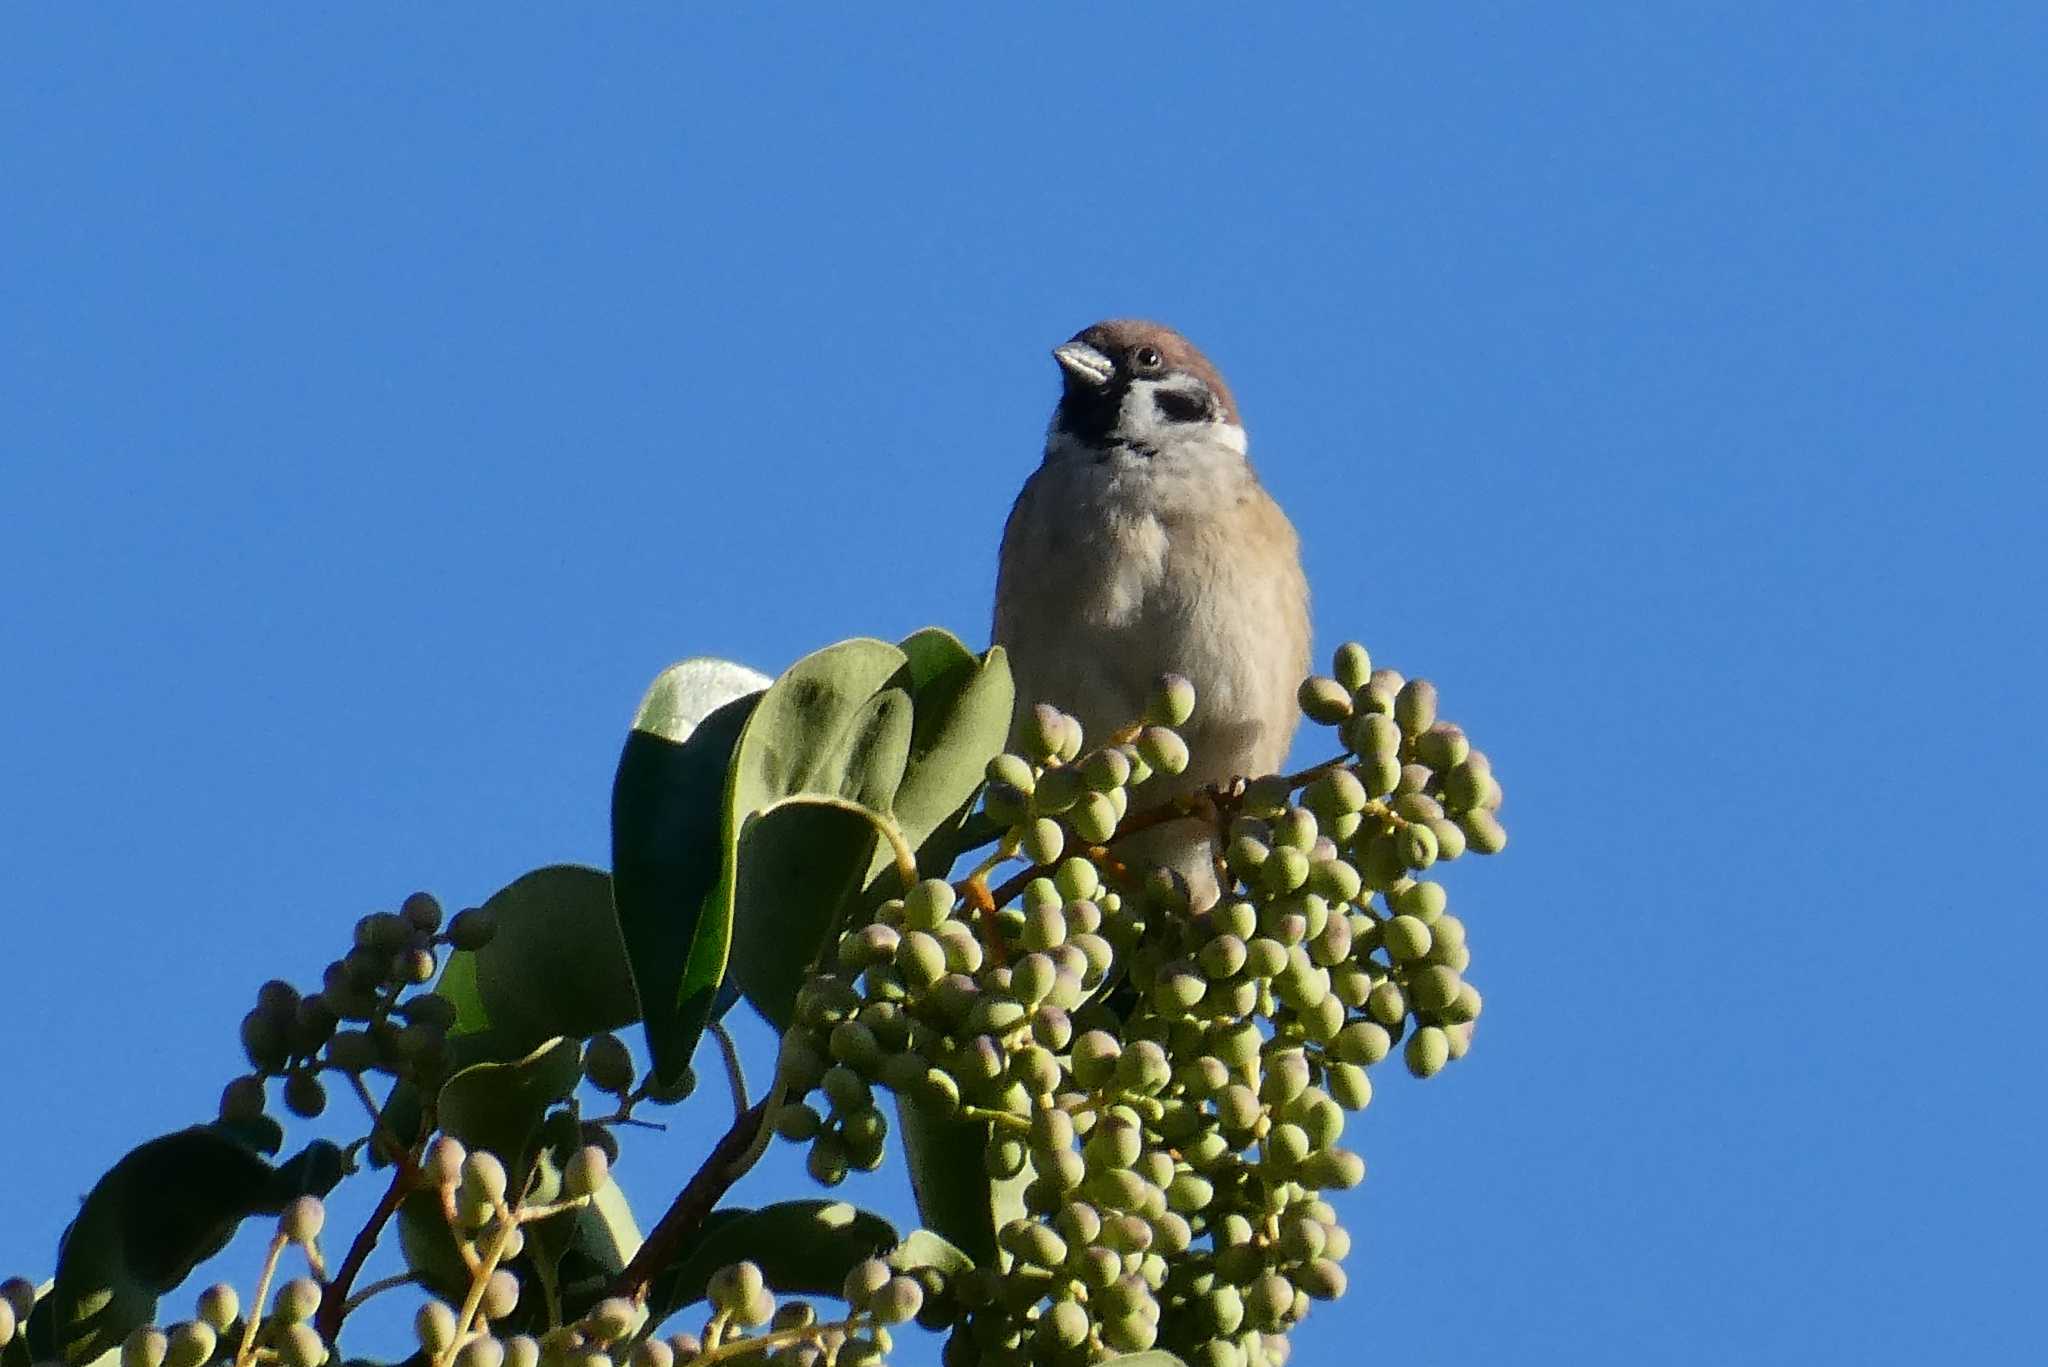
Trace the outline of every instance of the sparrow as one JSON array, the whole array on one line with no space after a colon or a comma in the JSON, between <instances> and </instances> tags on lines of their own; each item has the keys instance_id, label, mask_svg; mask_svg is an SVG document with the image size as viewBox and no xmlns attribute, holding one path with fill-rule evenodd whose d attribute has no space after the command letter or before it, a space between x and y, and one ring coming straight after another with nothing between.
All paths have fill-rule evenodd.
<instances>
[{"instance_id":1,"label":"sparrow","mask_svg":"<svg viewBox=\"0 0 2048 1367\"><path fill-rule=\"evenodd\" d=\"M1192 760L1179 776L1157 775L1139 791L1146 806L1236 778L1275 772L1284 760L1299 718L1296 690L1309 668L1309 602L1296 531L1247 460L1247 437L1230 390L1213 364L1180 333L1157 323L1122 319L1096 323L1052 351L1064 384L1048 428L1042 462L1026 481L1005 523L991 634L1010 656L1021 724L1033 704L1046 701L1076 716L1092 746L1139 717L1160 676L1179 673L1195 686L1197 707L1182 731ZM1118 852L1128 865L1169 864L1185 877L1198 907L1217 897L1210 824L1189 818L1119 841Z\"/></svg>"}]
</instances>

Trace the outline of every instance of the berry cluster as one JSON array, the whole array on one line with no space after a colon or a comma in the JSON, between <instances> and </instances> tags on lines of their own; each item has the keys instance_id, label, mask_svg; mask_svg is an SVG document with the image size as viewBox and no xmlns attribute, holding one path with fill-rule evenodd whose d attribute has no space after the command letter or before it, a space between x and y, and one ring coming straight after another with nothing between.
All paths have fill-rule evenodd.
<instances>
[{"instance_id":1,"label":"berry cluster","mask_svg":"<svg viewBox=\"0 0 2048 1367\"><path fill-rule=\"evenodd\" d=\"M987 1124L986 1174L1021 1184L1021 1208L997 1231L1003 1265L930 1280L920 1322L950 1329L947 1363L1077 1363L1157 1345L1211 1367L1284 1362L1287 1332L1318 1301L1342 1295L1350 1238L1326 1196L1363 1180L1364 1160L1341 1143L1347 1116L1371 1101L1371 1070L1400 1046L1409 1072L1426 1078L1466 1053L1481 1009L1462 920L1450 913L1443 885L1422 875L1440 861L1503 848L1499 783L1460 729L1439 719L1434 687L1372 666L1362 647L1345 645L1330 676L1306 680L1299 701L1309 719L1335 728L1344 753L1299 775L1263 777L1196 803L1145 811L1146 780L1187 765L1181 726L1195 705L1186 680L1163 680L1140 723L1090 749L1073 718L1040 706L1023 729L1023 750L991 761L985 811L1006 830L994 857L959 883L927 879L843 934L801 995L779 1059L777 1133L809 1146L809 1171L827 1186L881 1164L887 1125L877 1087L933 1112ZM1220 898L1197 907L1177 873L1126 869L1115 856L1118 837L1190 811L1216 818ZM985 877L1009 858L1029 865L991 896Z\"/></svg>"},{"instance_id":2,"label":"berry cluster","mask_svg":"<svg viewBox=\"0 0 2048 1367\"><path fill-rule=\"evenodd\" d=\"M398 912L373 912L355 923L353 948L325 968L321 990L306 995L282 979L265 983L241 1025L242 1046L253 1071L226 1084L219 1109L224 1120L253 1121L264 1114L267 1080L282 1077L282 1100L291 1113L306 1118L319 1117L328 1103L321 1072L353 1074L376 1072L427 1082L443 1073L445 1038L456 1017L449 999L424 989L437 975L440 949L475 950L488 943L496 928L490 913L478 907L461 911L443 929L441 906L430 894L416 893L406 898Z\"/></svg>"}]
</instances>

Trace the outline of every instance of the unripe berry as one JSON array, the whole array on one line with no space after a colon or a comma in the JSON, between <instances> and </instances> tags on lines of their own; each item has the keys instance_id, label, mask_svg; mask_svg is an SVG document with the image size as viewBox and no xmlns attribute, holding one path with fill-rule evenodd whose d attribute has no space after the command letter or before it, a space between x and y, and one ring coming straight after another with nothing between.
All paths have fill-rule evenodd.
<instances>
[{"instance_id":1,"label":"unripe berry","mask_svg":"<svg viewBox=\"0 0 2048 1367\"><path fill-rule=\"evenodd\" d=\"M223 1333L237 1318L240 1312L239 1297L234 1287L226 1283L217 1283L202 1291L196 1301L196 1317Z\"/></svg>"},{"instance_id":2,"label":"unripe berry","mask_svg":"<svg viewBox=\"0 0 2048 1367\"><path fill-rule=\"evenodd\" d=\"M1302 711L1309 720L1322 725L1336 725L1346 720L1352 713L1351 691L1335 679L1319 676L1311 676L1303 681L1298 689L1297 700Z\"/></svg>"},{"instance_id":3,"label":"unripe berry","mask_svg":"<svg viewBox=\"0 0 2048 1367\"><path fill-rule=\"evenodd\" d=\"M616 1095L623 1095L631 1089L635 1076L634 1063L628 1048L616 1035L605 1033L592 1037L586 1046L582 1062L585 1077L599 1090Z\"/></svg>"},{"instance_id":4,"label":"unripe berry","mask_svg":"<svg viewBox=\"0 0 2048 1367\"><path fill-rule=\"evenodd\" d=\"M1440 1071L1450 1057L1450 1044L1443 1029L1435 1026L1424 1026L1408 1039L1404 1052L1404 1058L1410 1073L1419 1078L1427 1078Z\"/></svg>"},{"instance_id":5,"label":"unripe berry","mask_svg":"<svg viewBox=\"0 0 2048 1367\"><path fill-rule=\"evenodd\" d=\"M1192 684L1184 677L1174 674L1161 676L1145 704L1144 719L1153 726L1180 727L1192 716L1196 702L1196 693Z\"/></svg>"},{"instance_id":6,"label":"unripe berry","mask_svg":"<svg viewBox=\"0 0 2048 1367\"><path fill-rule=\"evenodd\" d=\"M438 1299L430 1299L419 1307L414 1319L415 1335L420 1346L429 1356L437 1356L446 1351L453 1342L458 1331L457 1318L454 1309Z\"/></svg>"},{"instance_id":7,"label":"unripe berry","mask_svg":"<svg viewBox=\"0 0 2048 1367\"><path fill-rule=\"evenodd\" d=\"M324 1207L318 1197L307 1195L297 1198L287 1205L280 1217L278 1227L280 1233L291 1243L309 1245L317 1238L324 1223Z\"/></svg>"},{"instance_id":8,"label":"unripe berry","mask_svg":"<svg viewBox=\"0 0 2048 1367\"><path fill-rule=\"evenodd\" d=\"M286 1282L273 1296L271 1312L277 1319L287 1323L295 1323L310 1320L318 1311L322 1297L322 1289L319 1283L308 1277L299 1277Z\"/></svg>"},{"instance_id":9,"label":"unripe berry","mask_svg":"<svg viewBox=\"0 0 2048 1367\"><path fill-rule=\"evenodd\" d=\"M1347 689L1354 692L1363 687L1370 681L1373 667L1368 653L1363 646L1355 642L1347 642L1339 646L1334 654L1332 672L1337 682Z\"/></svg>"},{"instance_id":10,"label":"unripe berry","mask_svg":"<svg viewBox=\"0 0 2048 1367\"><path fill-rule=\"evenodd\" d=\"M182 1322L170 1328L164 1361L165 1367L199 1367L213 1357L218 1341L215 1330L207 1322L194 1320Z\"/></svg>"},{"instance_id":11,"label":"unripe berry","mask_svg":"<svg viewBox=\"0 0 2048 1367\"><path fill-rule=\"evenodd\" d=\"M1383 941L1395 962L1408 962L1421 958L1428 953L1432 940L1429 927L1418 918L1403 915L1395 917L1386 924L1382 932Z\"/></svg>"},{"instance_id":12,"label":"unripe berry","mask_svg":"<svg viewBox=\"0 0 2048 1367\"><path fill-rule=\"evenodd\" d=\"M482 907L461 910L449 923L445 936L452 947L461 951L474 951L482 949L494 936L496 928L495 914Z\"/></svg>"},{"instance_id":13,"label":"unripe berry","mask_svg":"<svg viewBox=\"0 0 2048 1367\"><path fill-rule=\"evenodd\" d=\"M163 1331L153 1326L145 1325L137 1328L128 1335L122 1346L119 1360L122 1367L162 1367L168 1354L169 1338ZM10 1304L0 1301L0 1315L12 1329L15 1323L15 1311Z\"/></svg>"}]
</instances>

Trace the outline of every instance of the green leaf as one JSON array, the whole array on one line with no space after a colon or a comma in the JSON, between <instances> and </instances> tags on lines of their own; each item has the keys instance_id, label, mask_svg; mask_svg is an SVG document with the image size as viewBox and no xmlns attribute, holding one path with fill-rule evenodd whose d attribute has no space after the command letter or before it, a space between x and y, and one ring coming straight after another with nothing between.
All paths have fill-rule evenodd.
<instances>
[{"instance_id":1,"label":"green leaf","mask_svg":"<svg viewBox=\"0 0 2048 1367\"><path fill-rule=\"evenodd\" d=\"M454 953L436 990L455 1003L458 1023L450 1038L457 1061L518 1059L555 1037L581 1038L634 1023L639 1017L638 1003L612 903L610 877L601 870L575 865L552 865L529 871L493 895L484 905L496 919L496 933L481 950Z\"/></svg>"},{"instance_id":2,"label":"green leaf","mask_svg":"<svg viewBox=\"0 0 2048 1367\"><path fill-rule=\"evenodd\" d=\"M900 1244L887 1255L886 1261L898 1272L909 1272L921 1268L929 1267L949 1276L972 1270L975 1264L966 1253L942 1237L926 1229L917 1229L906 1236Z\"/></svg>"},{"instance_id":3,"label":"green leaf","mask_svg":"<svg viewBox=\"0 0 2048 1367\"><path fill-rule=\"evenodd\" d=\"M592 1197L591 1205L527 1225L527 1259L548 1259L561 1290L563 1319L572 1320L587 1312L606 1293L612 1280L623 1270L643 1240L623 1190L613 1181Z\"/></svg>"},{"instance_id":4,"label":"green leaf","mask_svg":"<svg viewBox=\"0 0 2048 1367\"><path fill-rule=\"evenodd\" d=\"M819 950L849 899L861 889L879 838L868 814L843 803L793 799L751 819L741 835L737 853L737 881L733 893L732 977L752 1004L780 1030L790 1023L796 994L807 979Z\"/></svg>"},{"instance_id":5,"label":"green leaf","mask_svg":"<svg viewBox=\"0 0 2048 1367\"><path fill-rule=\"evenodd\" d=\"M858 638L830 646L798 661L766 690L747 726L736 755L731 810L741 814L758 811L780 799L802 793L826 793L853 798L844 764L852 750L847 738L864 709L906 663L904 652L882 641ZM853 774L855 784L866 776Z\"/></svg>"},{"instance_id":6,"label":"green leaf","mask_svg":"<svg viewBox=\"0 0 2048 1367\"><path fill-rule=\"evenodd\" d=\"M679 745L685 743L704 722L736 701L761 694L773 681L749 667L714 657L691 657L670 666L657 676L644 695L632 725L635 729Z\"/></svg>"},{"instance_id":7,"label":"green leaf","mask_svg":"<svg viewBox=\"0 0 2048 1367\"><path fill-rule=\"evenodd\" d=\"M842 1202L807 1200L780 1203L745 1212L727 1221L701 1239L694 1251L658 1282L659 1296L650 1295L650 1307L656 1320L704 1298L709 1277L720 1268L745 1259L758 1264L768 1285L779 1293L794 1295L839 1295L847 1273L860 1262L897 1246L897 1232L885 1219Z\"/></svg>"},{"instance_id":8,"label":"green leaf","mask_svg":"<svg viewBox=\"0 0 2048 1367\"><path fill-rule=\"evenodd\" d=\"M995 1231L1010 1219L1024 1213L1019 1180L997 1185L986 1175L985 1154L989 1132L987 1123L942 1116L911 1098L898 1096L897 1106L907 1165L919 1214L930 1230L948 1240L976 1264L993 1266L996 1254Z\"/></svg>"},{"instance_id":9,"label":"green leaf","mask_svg":"<svg viewBox=\"0 0 2048 1367\"><path fill-rule=\"evenodd\" d=\"M580 1049L573 1040L557 1039L514 1062L485 1062L466 1067L449 1078L439 1092L438 1116L441 1129L469 1147L487 1149L498 1155L515 1178L529 1163L534 1140L549 1106L572 1095L581 1076Z\"/></svg>"},{"instance_id":10,"label":"green leaf","mask_svg":"<svg viewBox=\"0 0 2048 1367\"><path fill-rule=\"evenodd\" d=\"M903 642L914 709L914 722L906 770L891 809L909 845L918 849L971 799L981 785L988 761L1001 751L1009 733L1014 705L1014 688L1005 652L996 646L979 660L948 633L929 627Z\"/></svg>"},{"instance_id":11,"label":"green leaf","mask_svg":"<svg viewBox=\"0 0 2048 1367\"><path fill-rule=\"evenodd\" d=\"M181 1284L196 1265L225 1246L244 1217L277 1213L300 1194L324 1195L339 1172L338 1150L324 1162L299 1158L277 1169L236 1139L208 1126L196 1126L146 1142L125 1156L99 1180L61 1240L58 1269L48 1308L52 1350L68 1363L84 1364L117 1347L131 1330L152 1320L159 1297Z\"/></svg>"},{"instance_id":12,"label":"green leaf","mask_svg":"<svg viewBox=\"0 0 2048 1367\"><path fill-rule=\"evenodd\" d=\"M437 1191L414 1191L401 1202L396 1217L400 1249L407 1268L428 1290L458 1305L470 1286L471 1276L458 1248L457 1240L443 1213Z\"/></svg>"},{"instance_id":13,"label":"green leaf","mask_svg":"<svg viewBox=\"0 0 2048 1367\"><path fill-rule=\"evenodd\" d=\"M722 691L746 681L725 661L693 659L672 666L656 679L643 698L620 757L612 797L613 897L638 996L645 1005L644 1026L655 1076L673 1086L688 1065L709 1016L725 959L727 929L705 922L706 899L719 884L726 856L725 811L732 752L759 696L751 692L705 707ZM693 979L688 969L701 937L706 968Z\"/></svg>"},{"instance_id":14,"label":"green leaf","mask_svg":"<svg viewBox=\"0 0 2048 1367\"><path fill-rule=\"evenodd\" d=\"M909 662L904 652L882 641L855 638L816 652L793 665L761 696L733 754L725 824L727 853L721 881L692 953L683 993L715 992L726 971L726 953L712 953L721 932L733 957L732 975L756 1007L779 1025L787 1023L789 1006L818 949L878 858L874 830L896 828L888 813L902 780L911 742L913 709L908 691L891 683Z\"/></svg>"}]
</instances>

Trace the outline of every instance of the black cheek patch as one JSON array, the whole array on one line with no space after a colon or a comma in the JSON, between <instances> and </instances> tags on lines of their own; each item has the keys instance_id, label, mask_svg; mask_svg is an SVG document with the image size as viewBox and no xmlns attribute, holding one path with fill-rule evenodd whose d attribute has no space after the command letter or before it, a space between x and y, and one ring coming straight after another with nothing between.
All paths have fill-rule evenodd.
<instances>
[{"instance_id":1,"label":"black cheek patch","mask_svg":"<svg viewBox=\"0 0 2048 1367\"><path fill-rule=\"evenodd\" d=\"M1070 436L1089 445L1104 445L1119 419L1124 387L1119 385L1099 390L1071 384L1065 391L1058 411L1057 428Z\"/></svg>"},{"instance_id":2,"label":"black cheek patch","mask_svg":"<svg viewBox=\"0 0 2048 1367\"><path fill-rule=\"evenodd\" d=\"M1180 390L1162 388L1155 391L1153 397L1155 408L1162 418L1170 422L1192 423L1208 421L1213 415L1207 396Z\"/></svg>"}]
</instances>

